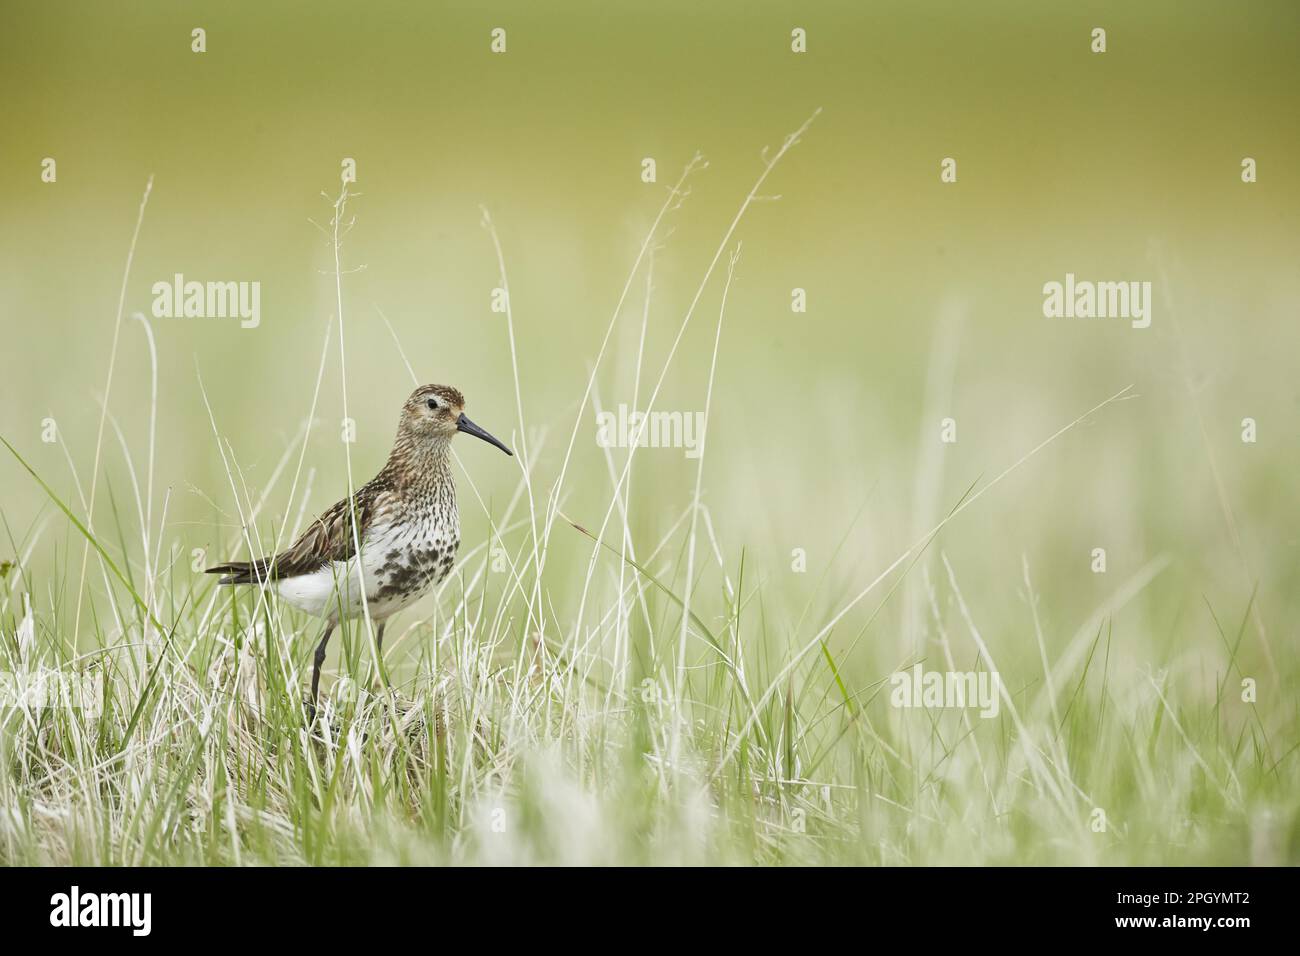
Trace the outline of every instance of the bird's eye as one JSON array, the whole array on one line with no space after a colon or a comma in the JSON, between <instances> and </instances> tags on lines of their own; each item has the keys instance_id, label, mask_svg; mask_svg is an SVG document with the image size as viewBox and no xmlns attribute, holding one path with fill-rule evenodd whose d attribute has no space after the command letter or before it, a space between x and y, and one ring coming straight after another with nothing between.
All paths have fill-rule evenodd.
<instances>
[{"instance_id":1,"label":"bird's eye","mask_svg":"<svg viewBox=\"0 0 1300 956\"><path fill-rule=\"evenodd\" d=\"M428 408L431 410L434 410L438 408L438 404L436 400L432 398L429 398L426 403Z\"/></svg>"}]
</instances>

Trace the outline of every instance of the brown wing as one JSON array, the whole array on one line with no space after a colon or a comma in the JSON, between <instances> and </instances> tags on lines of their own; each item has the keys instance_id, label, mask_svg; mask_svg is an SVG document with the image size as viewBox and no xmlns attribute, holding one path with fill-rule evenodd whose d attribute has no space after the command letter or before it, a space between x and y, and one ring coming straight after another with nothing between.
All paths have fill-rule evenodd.
<instances>
[{"instance_id":1,"label":"brown wing","mask_svg":"<svg viewBox=\"0 0 1300 956\"><path fill-rule=\"evenodd\" d=\"M380 509L381 490L369 483L357 491L351 500L355 502L355 507L349 507L349 499L342 499L318 517L289 548L272 557L262 557L249 562L231 562L206 569L206 573L219 573L228 575L220 580L219 584L248 584L312 573L328 562L344 562L355 554L354 541L363 540L371 522ZM351 517L355 511L358 532L354 538Z\"/></svg>"}]
</instances>

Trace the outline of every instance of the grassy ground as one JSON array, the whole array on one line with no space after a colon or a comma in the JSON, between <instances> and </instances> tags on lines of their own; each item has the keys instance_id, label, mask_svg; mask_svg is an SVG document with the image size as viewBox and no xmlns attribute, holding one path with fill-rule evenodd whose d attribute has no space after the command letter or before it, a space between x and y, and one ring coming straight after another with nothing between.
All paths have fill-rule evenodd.
<instances>
[{"instance_id":1,"label":"grassy ground","mask_svg":"<svg viewBox=\"0 0 1300 956\"><path fill-rule=\"evenodd\" d=\"M1112 496L1110 539L1148 544L1113 548L1105 574L1090 566L1093 541L1070 530L1081 501L1057 482L1120 435L1143 396L1119 380L1057 418L1016 419L970 469L945 467L935 435L891 454L867 447L826 480L829 463L767 458L761 511L742 483L748 466L707 452L666 479L652 449L591 448L591 416L614 390L637 408L655 407L690 328L700 409L709 417L726 345L728 291L746 275L736 229L796 138L768 157L684 309L676 338L655 341L661 362L645 357L656 254L700 164L689 166L642 242L605 335L587 342L592 377L571 387L566 413L538 421L521 377L512 311L506 314L520 466L503 501L461 473L460 502L472 532L440 591L390 624L381 667L364 621L341 630L328 662L320 721L309 726L302 703L319 625L260 593L214 587L193 528L168 524L168 496L155 489L153 403L135 418L148 438L132 447L105 405L95 447L67 453L71 479L34 468L16 443L5 481L38 483L49 500L36 516L3 511L9 550L0 602L0 664L16 681L55 671L99 681L99 708L9 707L0 712L0 861L9 864L735 863L962 864L1300 863L1300 724L1292 694L1298 668L1284 575L1255 570L1246 555L1270 512L1222 466L1213 444L1181 432L1148 438L1179 459L1152 483L1136 474ZM222 516L221 559L289 539L330 494L312 491L309 439L322 389L348 407L349 378L326 378L325 355L389 345L350 333L340 237L350 219L341 196L329 232L337 301L312 399L302 398L281 421L307 416L275 466L250 483L216 407L186 435L221 450L221 485L203 490ZM920 663L928 671L998 673L1002 689L993 718L968 708L894 706L890 676ZM340 490L369 468L348 447L320 461L316 482ZM949 371L936 353L916 418L938 423ZM831 546L807 553L781 529L816 509ZM1187 504L1158 489L1186 467L1218 488ZM1116 505L1154 495L1172 498L1140 515ZM496 243L501 286L509 288L505 257ZM1265 550L1265 566L1290 552Z\"/></svg>"},{"instance_id":2,"label":"grassy ground","mask_svg":"<svg viewBox=\"0 0 1300 956\"><path fill-rule=\"evenodd\" d=\"M738 564L722 571L733 587L694 597L700 620L688 627L683 666L678 666L681 607L668 582L682 582L689 540L682 529L641 556L666 579L664 589L631 570L581 630L534 622L525 578L493 586L485 547L470 547L429 618L403 621L386 646L387 691L375 671L363 627L343 631L320 725L307 728L301 703L316 626L270 603L219 593L180 562L143 586L162 627L129 599L125 583L105 585L124 599L97 618L98 646L79 655L29 620L5 646L8 670L60 665L108 679L102 716L62 708L6 711L3 740L3 860L8 864L511 863L1277 863L1297 860L1295 728L1273 709L1239 704L1236 672L1223 673L1219 695L1193 695L1176 676L1177 653L1151 673L1120 666L1108 617L1054 645L1046 676L1013 683L996 720L961 711L893 709L883 679L896 666L877 653L872 667L843 668L816 623L796 635L773 633L763 619L764 587ZM951 565L942 561L939 577L923 576L932 619L930 653L977 664L978 629ZM516 529L510 562L527 569L533 542ZM1249 628L1244 618L1225 626L1224 658Z\"/></svg>"}]
</instances>

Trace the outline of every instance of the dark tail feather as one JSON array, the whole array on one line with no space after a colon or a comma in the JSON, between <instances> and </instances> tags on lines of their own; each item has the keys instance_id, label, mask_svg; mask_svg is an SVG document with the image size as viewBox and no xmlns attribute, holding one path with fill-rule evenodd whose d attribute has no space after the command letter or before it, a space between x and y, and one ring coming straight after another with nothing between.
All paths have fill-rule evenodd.
<instances>
[{"instance_id":1,"label":"dark tail feather","mask_svg":"<svg viewBox=\"0 0 1300 956\"><path fill-rule=\"evenodd\" d=\"M231 562L219 565L206 569L204 573L226 575L218 581L218 585L255 584L260 584L265 580L268 563L265 559L260 559L254 562Z\"/></svg>"}]
</instances>

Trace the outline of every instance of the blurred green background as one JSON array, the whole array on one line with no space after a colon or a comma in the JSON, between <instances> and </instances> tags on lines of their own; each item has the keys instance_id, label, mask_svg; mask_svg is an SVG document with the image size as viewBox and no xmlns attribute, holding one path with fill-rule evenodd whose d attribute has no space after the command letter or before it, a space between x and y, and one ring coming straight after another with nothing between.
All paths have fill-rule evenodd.
<instances>
[{"instance_id":1,"label":"blurred green background","mask_svg":"<svg viewBox=\"0 0 1300 956\"><path fill-rule=\"evenodd\" d=\"M505 319L488 308L497 265L478 207L489 208L500 232L512 291L525 423L549 427L536 484L543 495L553 482L589 368L639 245L670 184L698 148L708 161L656 256L644 376L652 383L715 248L760 168L760 153L822 108L804 141L783 160L735 235L745 243L723 326L703 487L729 563L745 549L762 580L782 582L792 621L857 509L867 503L816 602L831 610L892 560L982 475L987 480L1066 422L1131 382L1135 393L1036 458L954 523L941 540L987 615L1027 623L1019 593L1023 554L1050 600L1049 629L1069 629L1147 563L1165 554L1172 563L1118 628L1134 653L1219 644L1202 599L1238 621L1254 586L1277 657L1295 653L1297 413L1299 7L1294 3L821 3L506 3L106 4L7 1L1 30L0 307L5 355L0 430L69 501L76 498L66 455L88 482L123 265L145 179L155 177L128 288L111 404L140 467L147 442L150 359L134 310L149 314L152 282L172 277L262 282L261 327L242 331L234 320L152 319L159 359L158 488L170 488L168 544L228 550L239 530L197 376L252 488L266 480L307 411L335 298L326 242L309 221L327 222L343 156L358 161L356 224L344 248L344 284L349 404L359 428L353 467L362 480L382 463L410 380L377 310L389 316L420 379L460 386L475 420L506 439L518 430ZM1153 325L1043 318L1041 286L1069 272L1086 279L1153 281ZM632 523L648 546L681 514L696 466L673 449L640 455ZM721 287L719 270L688 330L657 407L702 410ZM306 464L318 469L310 506L322 509L344 493L337 336ZM579 434L564 509L573 519L599 522L610 488L590 409ZM644 284L636 279L599 380L604 405L630 401ZM0 464L5 522L20 543L52 507L13 462ZM519 474L489 448L458 446L484 497L505 501ZM555 603L565 605L563 554L586 555L589 545L557 532ZM113 432L105 436L105 473L119 498L128 485ZM1034 665L1032 644L995 628L989 642ZM40 554L75 544L61 522L45 531ZM466 507L467 543L483 539L482 511ZM39 441L44 417L56 418L65 448ZM939 418L957 419L958 443L938 445ZM1108 548L1108 576L1088 572L1091 548ZM885 623L906 644L912 625L894 608ZM940 184L939 161L957 158L959 182ZM789 572L794 547L807 549L811 574ZM507 54L489 53L489 30L507 29ZM1108 30L1108 53L1089 52L1092 27ZM807 29L808 53L790 53L790 29ZM658 160L658 184L640 182L642 157ZM1258 444L1240 442L1240 421L1258 420ZM808 313L791 313L791 288L807 289ZM1258 160L1259 182L1240 182L1244 156ZM190 52L191 28L207 30L207 53ZM57 184L39 180L45 156L57 159ZM1247 666L1261 663L1254 636L1242 649ZM297 509L279 494L273 517Z\"/></svg>"}]
</instances>

